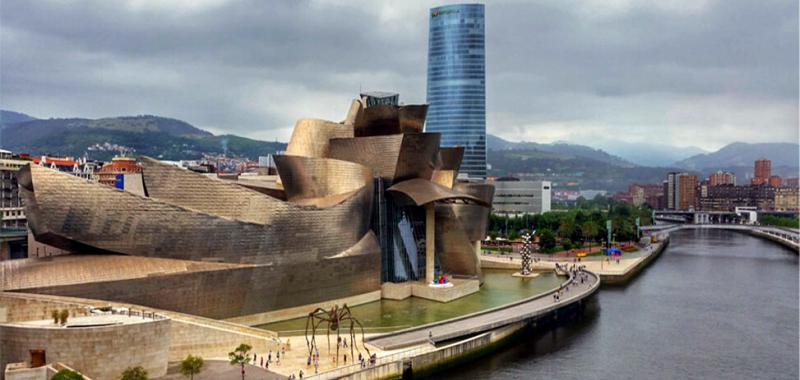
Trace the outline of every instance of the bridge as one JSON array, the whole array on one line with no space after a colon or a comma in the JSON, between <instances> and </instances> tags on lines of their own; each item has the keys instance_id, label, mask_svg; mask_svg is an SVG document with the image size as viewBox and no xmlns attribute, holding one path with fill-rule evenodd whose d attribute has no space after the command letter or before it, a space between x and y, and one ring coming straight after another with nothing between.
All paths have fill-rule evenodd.
<instances>
[{"instance_id":1,"label":"bridge","mask_svg":"<svg viewBox=\"0 0 800 380\"><path fill-rule=\"evenodd\" d=\"M754 207L736 207L735 211L709 211L693 210L689 211L685 210L654 210L654 216L656 220L674 223L715 224L731 224L752 223L757 221L758 216L767 215L782 217L798 217L798 211L768 211L758 210Z\"/></svg>"},{"instance_id":2,"label":"bridge","mask_svg":"<svg viewBox=\"0 0 800 380\"><path fill-rule=\"evenodd\" d=\"M800 230L791 228L767 226L739 224L721 224L686 223L682 224L671 224L648 226L641 226L642 233L668 233L674 231L685 229L713 229L730 230L748 232L756 236L762 237L776 242L794 250L796 254L800 248Z\"/></svg>"}]
</instances>

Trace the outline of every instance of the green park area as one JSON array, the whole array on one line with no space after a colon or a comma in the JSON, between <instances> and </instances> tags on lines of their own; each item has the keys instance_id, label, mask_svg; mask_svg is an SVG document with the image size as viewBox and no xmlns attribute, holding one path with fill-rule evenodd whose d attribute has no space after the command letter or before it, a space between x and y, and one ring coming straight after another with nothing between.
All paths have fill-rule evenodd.
<instances>
[{"instance_id":1,"label":"green park area","mask_svg":"<svg viewBox=\"0 0 800 380\"><path fill-rule=\"evenodd\" d=\"M637 236L636 219L639 218L641 225L652 225L652 209L646 206L636 207L630 204L616 201L600 196L590 200L580 198L573 206L537 215L525 215L517 217L490 214L489 220L488 235L493 240L500 238L511 241L518 239L522 234L535 230L535 235L542 253L552 253L565 250L590 248L605 244L608 234L606 224L609 219L612 225L611 232L612 241L624 246L628 242L636 241ZM511 246L496 245L484 245L483 250L507 252ZM589 253L590 257L598 253Z\"/></svg>"}]
</instances>

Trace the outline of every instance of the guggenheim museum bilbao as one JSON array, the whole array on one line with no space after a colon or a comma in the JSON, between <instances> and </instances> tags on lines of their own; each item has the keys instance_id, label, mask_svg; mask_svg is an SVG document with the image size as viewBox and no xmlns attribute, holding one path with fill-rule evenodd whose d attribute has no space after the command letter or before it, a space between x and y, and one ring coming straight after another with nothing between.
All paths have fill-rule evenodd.
<instances>
[{"instance_id":1,"label":"guggenheim museum bilbao","mask_svg":"<svg viewBox=\"0 0 800 380\"><path fill-rule=\"evenodd\" d=\"M20 170L19 180L30 230L37 241L70 253L45 260L13 260L2 263L2 291L79 297L127 303L221 319L232 319L253 324L267 322L262 316L291 307L308 313L306 306L337 300L366 300L380 292L383 283L431 283L439 274L480 280L478 242L484 235L494 189L489 184L457 181L457 175L464 151L461 147L440 147L440 134L423 132L427 105L379 104L364 96L353 101L343 122L301 118L296 124L285 154L275 156L278 177L273 186L254 186L243 181L213 178L146 157L139 157L142 173L126 175L124 191L41 166L29 165Z\"/></svg>"}]
</instances>

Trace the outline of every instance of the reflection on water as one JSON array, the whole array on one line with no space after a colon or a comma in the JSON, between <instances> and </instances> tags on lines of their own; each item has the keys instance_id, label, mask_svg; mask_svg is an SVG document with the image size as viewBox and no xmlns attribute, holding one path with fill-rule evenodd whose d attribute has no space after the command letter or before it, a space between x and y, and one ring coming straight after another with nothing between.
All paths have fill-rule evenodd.
<instances>
[{"instance_id":1,"label":"reflection on water","mask_svg":"<svg viewBox=\"0 0 800 380\"><path fill-rule=\"evenodd\" d=\"M773 243L737 232L723 231L688 230L673 233L670 245L660 258L625 287L603 288L596 296L596 308L588 308L583 318L543 331L526 331L519 339L497 353L436 375L446 379L509 378L516 379L543 378L563 379L610 378L636 379L641 378L672 379L684 378L739 379L798 379L798 255Z\"/></svg>"},{"instance_id":2,"label":"reflection on water","mask_svg":"<svg viewBox=\"0 0 800 380\"><path fill-rule=\"evenodd\" d=\"M401 301L383 300L357 306L351 308L353 315L360 320L367 332L384 332L442 320L498 306L538 294L558 286L563 279L556 276L552 273L543 273L537 278L526 280L512 277L510 271L494 270L484 270L484 284L479 292L447 303L443 303L412 297ZM301 318L259 326L259 327L287 334L295 334L304 332L306 319Z\"/></svg>"}]
</instances>

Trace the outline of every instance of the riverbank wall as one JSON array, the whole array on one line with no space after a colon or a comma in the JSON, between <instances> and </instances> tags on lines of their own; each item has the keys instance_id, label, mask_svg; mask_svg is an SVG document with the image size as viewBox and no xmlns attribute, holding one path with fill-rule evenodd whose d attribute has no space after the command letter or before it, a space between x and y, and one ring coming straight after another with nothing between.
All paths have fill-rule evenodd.
<instances>
[{"instance_id":1,"label":"riverbank wall","mask_svg":"<svg viewBox=\"0 0 800 380\"><path fill-rule=\"evenodd\" d=\"M621 274L599 274L603 285L608 286L617 286L626 284L637 275L652 262L659 257L669 244L669 237L667 234L660 243L655 243L658 245L653 252L626 272Z\"/></svg>"}]
</instances>

